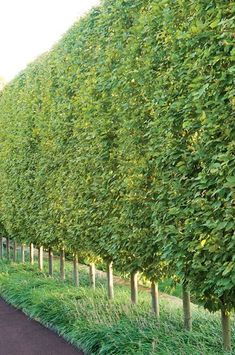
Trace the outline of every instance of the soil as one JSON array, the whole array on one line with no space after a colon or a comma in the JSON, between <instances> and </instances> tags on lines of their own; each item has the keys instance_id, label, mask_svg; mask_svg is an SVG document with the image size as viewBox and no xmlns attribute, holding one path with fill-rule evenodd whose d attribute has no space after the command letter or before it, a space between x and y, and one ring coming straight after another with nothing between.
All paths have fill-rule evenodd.
<instances>
[{"instance_id":1,"label":"soil","mask_svg":"<svg viewBox=\"0 0 235 355\"><path fill-rule=\"evenodd\" d=\"M75 348L54 332L44 327L37 322L28 318L25 314L11 306L1 299L0 300L0 355L84 355L84 353Z\"/></svg>"}]
</instances>

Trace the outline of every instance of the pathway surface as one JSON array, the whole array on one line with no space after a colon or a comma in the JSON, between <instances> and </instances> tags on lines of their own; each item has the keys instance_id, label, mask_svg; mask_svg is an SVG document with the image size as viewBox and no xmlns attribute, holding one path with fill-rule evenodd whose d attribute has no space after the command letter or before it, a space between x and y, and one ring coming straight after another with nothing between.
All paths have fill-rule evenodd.
<instances>
[{"instance_id":1,"label":"pathway surface","mask_svg":"<svg viewBox=\"0 0 235 355\"><path fill-rule=\"evenodd\" d=\"M9 305L0 298L0 355L82 355L84 354L69 344L55 333L47 329L37 322L28 318L25 314Z\"/></svg>"}]
</instances>

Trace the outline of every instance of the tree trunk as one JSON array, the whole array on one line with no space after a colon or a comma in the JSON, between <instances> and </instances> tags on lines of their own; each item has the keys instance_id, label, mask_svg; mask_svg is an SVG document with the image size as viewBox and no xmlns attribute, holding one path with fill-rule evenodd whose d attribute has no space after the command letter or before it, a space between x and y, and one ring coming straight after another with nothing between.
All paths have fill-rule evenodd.
<instances>
[{"instance_id":1,"label":"tree trunk","mask_svg":"<svg viewBox=\"0 0 235 355\"><path fill-rule=\"evenodd\" d=\"M3 256L3 239L4 238L0 237L0 257L2 260Z\"/></svg>"},{"instance_id":2,"label":"tree trunk","mask_svg":"<svg viewBox=\"0 0 235 355\"><path fill-rule=\"evenodd\" d=\"M184 328L189 331L193 330L192 329L192 318L191 313L190 296L190 291L187 290L187 287L184 283L182 292L183 300L183 304L184 322Z\"/></svg>"},{"instance_id":3,"label":"tree trunk","mask_svg":"<svg viewBox=\"0 0 235 355\"><path fill-rule=\"evenodd\" d=\"M159 316L159 296L158 287L158 283L157 283L153 281L151 283L151 288L152 304L152 309L154 313L155 313L158 318Z\"/></svg>"},{"instance_id":4,"label":"tree trunk","mask_svg":"<svg viewBox=\"0 0 235 355\"><path fill-rule=\"evenodd\" d=\"M25 248L23 243L21 246L21 262L24 263L25 263Z\"/></svg>"},{"instance_id":5,"label":"tree trunk","mask_svg":"<svg viewBox=\"0 0 235 355\"><path fill-rule=\"evenodd\" d=\"M52 278L53 274L53 253L52 248L49 248L48 253L48 262L49 270L49 274Z\"/></svg>"},{"instance_id":6,"label":"tree trunk","mask_svg":"<svg viewBox=\"0 0 235 355\"><path fill-rule=\"evenodd\" d=\"M65 252L64 248L61 248L60 253L60 277L63 282L65 279Z\"/></svg>"},{"instance_id":7,"label":"tree trunk","mask_svg":"<svg viewBox=\"0 0 235 355\"><path fill-rule=\"evenodd\" d=\"M10 260L10 239L8 238L6 238L6 255L8 260Z\"/></svg>"},{"instance_id":8,"label":"tree trunk","mask_svg":"<svg viewBox=\"0 0 235 355\"><path fill-rule=\"evenodd\" d=\"M131 300L132 304L137 304L138 300L138 272L132 272L131 275Z\"/></svg>"},{"instance_id":9,"label":"tree trunk","mask_svg":"<svg viewBox=\"0 0 235 355\"><path fill-rule=\"evenodd\" d=\"M16 262L17 260L17 243L18 242L14 241L13 246L13 261Z\"/></svg>"},{"instance_id":10,"label":"tree trunk","mask_svg":"<svg viewBox=\"0 0 235 355\"><path fill-rule=\"evenodd\" d=\"M74 284L75 286L79 286L79 282L78 267L78 258L76 253L74 254L73 263L73 272Z\"/></svg>"},{"instance_id":11,"label":"tree trunk","mask_svg":"<svg viewBox=\"0 0 235 355\"><path fill-rule=\"evenodd\" d=\"M34 263L34 247L33 243L30 243L30 264L33 265Z\"/></svg>"},{"instance_id":12,"label":"tree trunk","mask_svg":"<svg viewBox=\"0 0 235 355\"><path fill-rule=\"evenodd\" d=\"M109 262L108 264L107 262L107 272L108 288L108 297L111 301L114 297L114 293L113 278L113 262Z\"/></svg>"},{"instance_id":13,"label":"tree trunk","mask_svg":"<svg viewBox=\"0 0 235 355\"><path fill-rule=\"evenodd\" d=\"M43 246L40 246L38 249L38 267L41 272L43 269Z\"/></svg>"},{"instance_id":14,"label":"tree trunk","mask_svg":"<svg viewBox=\"0 0 235 355\"><path fill-rule=\"evenodd\" d=\"M221 309L221 314L222 328L223 346L224 351L229 352L232 350L231 345L231 322L229 314L225 311L226 310Z\"/></svg>"},{"instance_id":15,"label":"tree trunk","mask_svg":"<svg viewBox=\"0 0 235 355\"><path fill-rule=\"evenodd\" d=\"M94 290L95 288L96 277L95 274L95 264L93 263L91 263L89 267L90 271L90 285Z\"/></svg>"}]
</instances>

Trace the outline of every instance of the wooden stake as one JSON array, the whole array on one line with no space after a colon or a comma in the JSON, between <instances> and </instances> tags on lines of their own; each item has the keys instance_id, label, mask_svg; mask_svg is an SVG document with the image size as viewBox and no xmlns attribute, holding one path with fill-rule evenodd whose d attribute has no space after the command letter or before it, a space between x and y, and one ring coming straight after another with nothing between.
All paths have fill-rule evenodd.
<instances>
[{"instance_id":1,"label":"wooden stake","mask_svg":"<svg viewBox=\"0 0 235 355\"><path fill-rule=\"evenodd\" d=\"M90 271L90 285L94 290L95 288L95 284L96 280L95 273L95 264L93 263L91 263L89 267Z\"/></svg>"},{"instance_id":2,"label":"wooden stake","mask_svg":"<svg viewBox=\"0 0 235 355\"><path fill-rule=\"evenodd\" d=\"M43 246L40 246L38 249L38 267L41 272L43 269Z\"/></svg>"},{"instance_id":3,"label":"wooden stake","mask_svg":"<svg viewBox=\"0 0 235 355\"><path fill-rule=\"evenodd\" d=\"M63 282L65 279L65 252L64 248L61 248L60 253L60 277Z\"/></svg>"},{"instance_id":4,"label":"wooden stake","mask_svg":"<svg viewBox=\"0 0 235 355\"><path fill-rule=\"evenodd\" d=\"M75 286L79 286L79 281L78 266L78 260L77 253L74 254L73 263L73 272L74 284Z\"/></svg>"},{"instance_id":5,"label":"wooden stake","mask_svg":"<svg viewBox=\"0 0 235 355\"><path fill-rule=\"evenodd\" d=\"M16 262L17 260L17 243L14 239L13 246L13 261Z\"/></svg>"},{"instance_id":6,"label":"wooden stake","mask_svg":"<svg viewBox=\"0 0 235 355\"><path fill-rule=\"evenodd\" d=\"M137 304L138 302L138 272L132 272L131 275L131 300L132 304Z\"/></svg>"},{"instance_id":7,"label":"wooden stake","mask_svg":"<svg viewBox=\"0 0 235 355\"><path fill-rule=\"evenodd\" d=\"M53 276L53 253L52 248L49 248L48 253L48 259L49 275L52 276Z\"/></svg>"},{"instance_id":8,"label":"wooden stake","mask_svg":"<svg viewBox=\"0 0 235 355\"><path fill-rule=\"evenodd\" d=\"M222 329L223 347L224 351L229 352L232 350L231 343L231 322L229 314L225 311L226 310L221 309L221 317Z\"/></svg>"},{"instance_id":9,"label":"wooden stake","mask_svg":"<svg viewBox=\"0 0 235 355\"><path fill-rule=\"evenodd\" d=\"M6 238L6 251L7 259L10 260L10 239L8 238Z\"/></svg>"},{"instance_id":10,"label":"wooden stake","mask_svg":"<svg viewBox=\"0 0 235 355\"><path fill-rule=\"evenodd\" d=\"M182 291L183 304L184 322L184 328L189 331L193 330L192 329L192 318L191 313L190 296L190 291L187 290L187 287L184 283Z\"/></svg>"},{"instance_id":11,"label":"wooden stake","mask_svg":"<svg viewBox=\"0 0 235 355\"><path fill-rule=\"evenodd\" d=\"M158 318L159 318L159 296L158 287L158 283L157 283L153 281L151 283L151 288L152 304L152 309L154 313L155 313Z\"/></svg>"},{"instance_id":12,"label":"wooden stake","mask_svg":"<svg viewBox=\"0 0 235 355\"><path fill-rule=\"evenodd\" d=\"M25 263L25 248L23 243L21 246L21 262L24 263Z\"/></svg>"},{"instance_id":13,"label":"wooden stake","mask_svg":"<svg viewBox=\"0 0 235 355\"><path fill-rule=\"evenodd\" d=\"M33 265L34 263L34 247L33 243L30 243L30 264Z\"/></svg>"},{"instance_id":14,"label":"wooden stake","mask_svg":"<svg viewBox=\"0 0 235 355\"><path fill-rule=\"evenodd\" d=\"M3 237L0 237L0 257L2 260L3 256Z\"/></svg>"},{"instance_id":15,"label":"wooden stake","mask_svg":"<svg viewBox=\"0 0 235 355\"><path fill-rule=\"evenodd\" d=\"M111 301L114 297L114 293L113 278L113 262L109 262L108 264L107 262L107 273L108 289L108 297Z\"/></svg>"}]
</instances>

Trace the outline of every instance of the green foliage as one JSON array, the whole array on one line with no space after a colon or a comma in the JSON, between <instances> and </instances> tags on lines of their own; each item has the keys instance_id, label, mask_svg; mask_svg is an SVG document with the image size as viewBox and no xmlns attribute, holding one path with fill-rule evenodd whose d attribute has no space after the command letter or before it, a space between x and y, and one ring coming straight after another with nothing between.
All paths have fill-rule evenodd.
<instances>
[{"instance_id":1,"label":"green foliage","mask_svg":"<svg viewBox=\"0 0 235 355\"><path fill-rule=\"evenodd\" d=\"M70 252L78 251L82 256L94 260L101 257L106 261L112 260L121 272L141 271L148 279L157 280L175 274L190 285L197 298L204 306L213 311L224 307L229 312L235 306L234 253L235 244L234 231L234 128L234 1L225 0L194 1L178 0L134 0L106 0L72 27L60 42L48 53L42 56L4 88L0 98L0 126L1 140L0 163L0 206L1 220L8 234L20 240L57 248L64 246Z\"/></svg>"}]
</instances>

